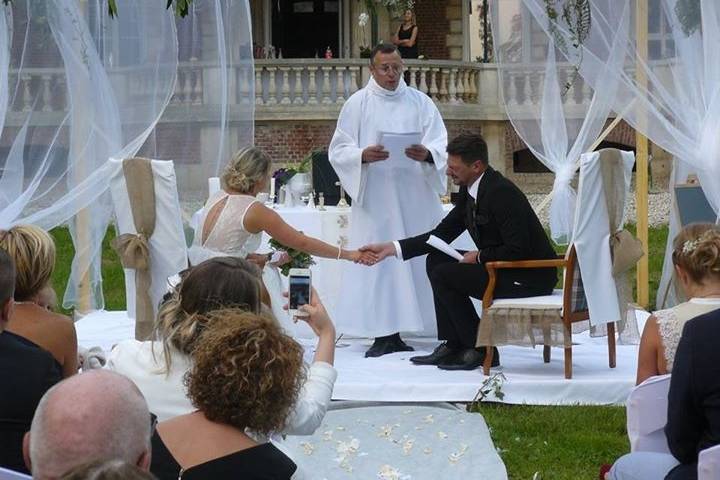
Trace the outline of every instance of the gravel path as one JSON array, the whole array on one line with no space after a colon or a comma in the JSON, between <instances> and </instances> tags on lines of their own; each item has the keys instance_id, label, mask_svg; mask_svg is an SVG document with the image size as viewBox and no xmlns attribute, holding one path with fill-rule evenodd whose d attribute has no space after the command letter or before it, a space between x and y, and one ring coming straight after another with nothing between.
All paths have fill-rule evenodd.
<instances>
[{"instance_id":1,"label":"gravel path","mask_svg":"<svg viewBox=\"0 0 720 480\"><path fill-rule=\"evenodd\" d=\"M670 196L668 192L649 193L649 226L655 226L666 225L668 222L670 206ZM632 192L626 207L626 218L627 223L636 223L635 200L634 192ZM527 196L531 204L534 208L541 203L547 194L529 194ZM549 205L540 213L539 217L543 225L547 226L548 222L549 209Z\"/></svg>"}]
</instances>

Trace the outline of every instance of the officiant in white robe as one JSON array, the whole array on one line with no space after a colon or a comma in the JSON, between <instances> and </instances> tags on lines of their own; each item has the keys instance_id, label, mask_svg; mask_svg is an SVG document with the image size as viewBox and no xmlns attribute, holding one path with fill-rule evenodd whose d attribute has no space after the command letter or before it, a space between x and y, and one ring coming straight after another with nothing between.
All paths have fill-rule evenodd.
<instances>
[{"instance_id":1,"label":"officiant in white robe","mask_svg":"<svg viewBox=\"0 0 720 480\"><path fill-rule=\"evenodd\" d=\"M442 206L439 198L446 190L447 132L437 107L427 95L406 85L403 79L402 59L393 45L380 45L374 49L370 62L372 76L367 85L349 98L341 111L329 150L329 159L341 182L353 201L350 223L349 248L415 235L433 228L443 217ZM375 343L365 356L377 356L396 351L412 350L401 341L398 332L421 332L434 335L436 331L432 292L425 270L425 259L419 258L408 262L388 261L371 268L358 265L342 265L342 291L338 306L336 320L339 332L377 338ZM420 143L401 154L391 155L378 143L382 133L419 133Z\"/></svg>"}]
</instances>

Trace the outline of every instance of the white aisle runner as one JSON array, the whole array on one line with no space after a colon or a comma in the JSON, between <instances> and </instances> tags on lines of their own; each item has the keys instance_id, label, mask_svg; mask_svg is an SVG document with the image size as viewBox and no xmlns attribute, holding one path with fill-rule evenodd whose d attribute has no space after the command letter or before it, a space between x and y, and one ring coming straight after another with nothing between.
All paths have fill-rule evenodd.
<instances>
[{"instance_id":1,"label":"white aisle runner","mask_svg":"<svg viewBox=\"0 0 720 480\"><path fill-rule=\"evenodd\" d=\"M483 418L480 414L466 412L447 405L406 405L375 406L342 406L327 413L322 424L312 436L288 436L283 444L291 453L293 458L310 478L320 480L363 479L404 480L468 479L507 480L506 469L494 446Z\"/></svg>"},{"instance_id":2,"label":"white aisle runner","mask_svg":"<svg viewBox=\"0 0 720 480\"><path fill-rule=\"evenodd\" d=\"M617 345L617 366L614 370L608 367L606 338L591 338L586 334L573 335L573 379L565 380L563 370L563 350L552 348L552 360L548 365L542 362L542 348L499 347L502 367L491 372L502 372L507 379L502 387L504 403L544 405L601 404L623 404L635 382L637 359L637 345ZM438 344L436 339L407 337L407 342L415 347L416 352L397 353L367 360L363 355L371 341L366 339L341 339L336 354L335 366L339 373L333 396L335 400L394 402L471 402L485 379L481 369L467 372L446 372L431 366L416 366L407 361L410 356L429 352ZM134 325L124 312L94 312L76 323L79 345L86 347L99 346L107 351L118 341L134 338ZM306 359L311 360L313 343L303 339L301 343L306 347ZM644 317L638 319L641 332Z\"/></svg>"}]
</instances>

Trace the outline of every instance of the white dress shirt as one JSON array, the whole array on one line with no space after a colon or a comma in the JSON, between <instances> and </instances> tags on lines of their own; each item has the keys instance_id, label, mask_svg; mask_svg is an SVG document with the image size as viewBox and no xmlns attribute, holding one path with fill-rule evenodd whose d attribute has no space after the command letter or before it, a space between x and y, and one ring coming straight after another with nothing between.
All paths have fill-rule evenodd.
<instances>
[{"instance_id":1,"label":"white dress shirt","mask_svg":"<svg viewBox=\"0 0 720 480\"><path fill-rule=\"evenodd\" d=\"M481 180L484 175L484 171L468 189L468 193L475 201L477 198L477 193L479 188L479 184ZM393 242L395 249L397 258L402 260L404 259L402 253L401 247L399 241L395 240Z\"/></svg>"}]
</instances>

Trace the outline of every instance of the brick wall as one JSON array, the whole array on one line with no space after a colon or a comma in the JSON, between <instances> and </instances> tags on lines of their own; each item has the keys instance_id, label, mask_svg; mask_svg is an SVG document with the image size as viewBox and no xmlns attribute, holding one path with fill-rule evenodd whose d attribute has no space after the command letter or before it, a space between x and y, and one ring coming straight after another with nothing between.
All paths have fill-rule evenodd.
<instances>
[{"instance_id":1,"label":"brick wall","mask_svg":"<svg viewBox=\"0 0 720 480\"><path fill-rule=\"evenodd\" d=\"M299 161L312 150L319 148L327 148L334 132L335 126L335 121L307 121L303 122L263 122L255 125L255 145L267 152L276 164ZM481 122L461 121L449 121L445 123L448 131L448 138L452 138L462 132L468 132L479 133L481 129Z\"/></svg>"},{"instance_id":2,"label":"brick wall","mask_svg":"<svg viewBox=\"0 0 720 480\"><path fill-rule=\"evenodd\" d=\"M310 151L319 148L326 148L329 144L335 129L335 121L306 121L304 122L258 122L255 126L255 145L268 153L275 163L281 164L298 161L305 157Z\"/></svg>"},{"instance_id":3,"label":"brick wall","mask_svg":"<svg viewBox=\"0 0 720 480\"><path fill-rule=\"evenodd\" d=\"M447 47L447 37L450 32L450 23L447 17L447 1L443 0L416 0L415 5L416 20L418 27L418 48L420 54L432 59L450 59L449 51Z\"/></svg>"}]
</instances>

